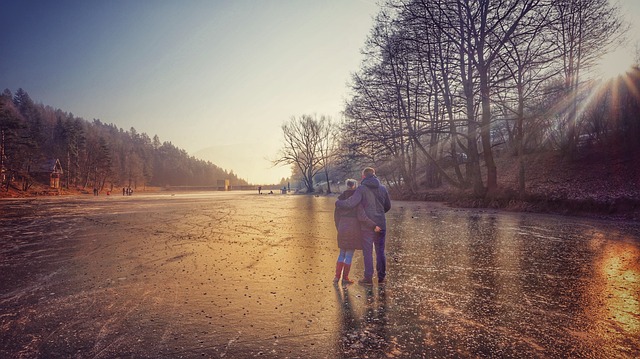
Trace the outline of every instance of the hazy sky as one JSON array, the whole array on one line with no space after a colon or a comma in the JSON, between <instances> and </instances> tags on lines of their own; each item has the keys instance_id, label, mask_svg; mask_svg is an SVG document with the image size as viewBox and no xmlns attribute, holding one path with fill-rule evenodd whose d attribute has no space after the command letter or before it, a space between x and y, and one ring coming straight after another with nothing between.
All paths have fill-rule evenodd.
<instances>
[{"instance_id":1,"label":"hazy sky","mask_svg":"<svg viewBox=\"0 0 640 359\"><path fill-rule=\"evenodd\" d=\"M0 0L0 90L7 88L14 92L21 87L36 101L73 113L90 121L95 118L128 130L130 126L153 137L156 133L162 141L170 141L190 154L208 160L254 183L277 182L291 173L288 167L272 168L266 157L273 158L281 146L282 134L280 126L291 117L309 113L326 114L338 119L348 90L346 85L351 73L357 70L362 58L360 52L378 9L374 0L206 1L111 0L107 1L50 1Z\"/></svg>"},{"instance_id":2,"label":"hazy sky","mask_svg":"<svg viewBox=\"0 0 640 359\"><path fill-rule=\"evenodd\" d=\"M7 88L14 92L21 87L37 102L67 111L90 121L95 118L127 130L132 127L152 137L156 135L195 156L212 162L235 173L253 183L272 183L290 175L288 167L272 167L267 158L274 158L282 144L281 125L293 116L316 113L329 115L338 120L348 93L349 75L358 70L362 57L360 52L378 9L375 0L270 0L196 1L128 0L64 1L0 0L0 90ZM640 0L625 0L620 3L633 25L630 36L639 34ZM606 61L615 69L628 64L624 54L617 54Z\"/></svg>"}]
</instances>

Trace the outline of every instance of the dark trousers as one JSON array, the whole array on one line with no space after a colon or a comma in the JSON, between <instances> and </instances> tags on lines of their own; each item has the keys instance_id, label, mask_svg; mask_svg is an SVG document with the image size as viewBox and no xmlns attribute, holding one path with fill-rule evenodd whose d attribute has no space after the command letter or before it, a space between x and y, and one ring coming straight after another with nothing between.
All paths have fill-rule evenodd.
<instances>
[{"instance_id":1,"label":"dark trousers","mask_svg":"<svg viewBox=\"0 0 640 359\"><path fill-rule=\"evenodd\" d=\"M382 230L379 234L371 230L363 230L363 250L364 272L364 279L368 281L373 278L373 251L375 246L376 260L376 271L378 276L378 280L384 280L386 273L386 260L385 249L386 231Z\"/></svg>"}]
</instances>

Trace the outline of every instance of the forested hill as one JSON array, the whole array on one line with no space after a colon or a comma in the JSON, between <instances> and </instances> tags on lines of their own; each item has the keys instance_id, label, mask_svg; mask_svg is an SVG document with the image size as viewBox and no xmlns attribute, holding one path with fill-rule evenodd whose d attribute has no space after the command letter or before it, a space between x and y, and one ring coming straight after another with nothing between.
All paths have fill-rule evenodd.
<instances>
[{"instance_id":1,"label":"forested hill","mask_svg":"<svg viewBox=\"0 0 640 359\"><path fill-rule=\"evenodd\" d=\"M98 188L103 189L124 187L139 188L146 186L216 186L219 180L229 179L231 185L247 185L246 181L212 163L190 156L186 151L175 146L169 141L161 142L157 134L150 138L145 132L139 133L133 127L127 131L112 124L106 124L97 119L90 121L76 117L72 113L34 102L25 90L19 88L14 94L7 88L0 96L0 130L2 134L1 152L2 186L9 189L9 179L22 190L28 190L37 179L36 173L45 162L56 159L60 160L64 173L60 183L63 188Z\"/></svg>"}]
</instances>

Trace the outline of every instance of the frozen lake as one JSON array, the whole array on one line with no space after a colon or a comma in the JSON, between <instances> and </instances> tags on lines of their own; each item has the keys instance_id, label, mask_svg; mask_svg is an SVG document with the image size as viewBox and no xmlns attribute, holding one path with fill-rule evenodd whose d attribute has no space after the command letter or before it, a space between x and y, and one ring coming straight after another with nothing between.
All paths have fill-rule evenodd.
<instances>
[{"instance_id":1,"label":"frozen lake","mask_svg":"<svg viewBox=\"0 0 640 359\"><path fill-rule=\"evenodd\" d=\"M335 198L297 195L262 195L252 192L211 192L169 195L98 196L0 200L0 358L92 357L177 358L181 357L234 358L258 357L273 358L451 358L455 357L556 358L640 358L640 224L556 216L449 208L433 203L394 201L388 216L389 230L387 236L388 284L369 288L353 285L343 288L332 283L337 255L333 214ZM363 269L361 252L356 253L351 278L361 278Z\"/></svg>"}]
</instances>

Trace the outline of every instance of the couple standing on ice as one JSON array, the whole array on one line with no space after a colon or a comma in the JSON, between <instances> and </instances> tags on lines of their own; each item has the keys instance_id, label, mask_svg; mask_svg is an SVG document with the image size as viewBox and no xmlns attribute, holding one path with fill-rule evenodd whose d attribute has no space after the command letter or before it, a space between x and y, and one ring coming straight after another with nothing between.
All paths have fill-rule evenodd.
<instances>
[{"instance_id":1,"label":"couple standing on ice","mask_svg":"<svg viewBox=\"0 0 640 359\"><path fill-rule=\"evenodd\" d=\"M379 284L384 283L386 274L385 240L386 232L386 222L385 213L390 210L391 204L388 192L375 175L375 169L368 167L362 171L362 178L361 185L356 188L357 181L352 179L346 181L348 189L343 192L338 198L334 215L335 222L338 233L337 237L340 253L336 265L334 283L339 282L341 277L343 285L353 283L349 278L349 273L353 256L356 249L361 249L363 253L364 267L364 278L358 281L363 285L373 285L373 251L375 246L376 260L376 270Z\"/></svg>"}]
</instances>

